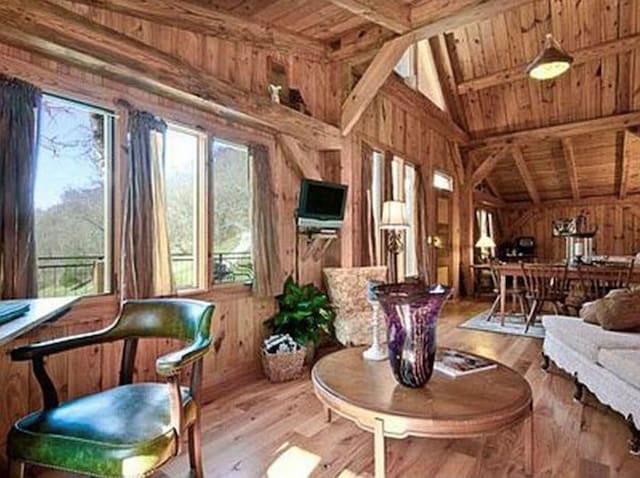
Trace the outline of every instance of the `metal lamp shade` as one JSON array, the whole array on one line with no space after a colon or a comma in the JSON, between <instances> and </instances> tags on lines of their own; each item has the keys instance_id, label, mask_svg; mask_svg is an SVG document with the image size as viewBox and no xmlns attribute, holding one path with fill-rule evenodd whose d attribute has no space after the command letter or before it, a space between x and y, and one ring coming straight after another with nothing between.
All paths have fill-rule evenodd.
<instances>
[{"instance_id":1,"label":"metal lamp shade","mask_svg":"<svg viewBox=\"0 0 640 478\"><path fill-rule=\"evenodd\" d=\"M540 53L527 67L527 72L530 77L539 80L547 80L555 78L566 72L570 67L573 61L573 57L563 50L561 46L552 38L551 34L547 34L544 48Z\"/></svg>"}]
</instances>

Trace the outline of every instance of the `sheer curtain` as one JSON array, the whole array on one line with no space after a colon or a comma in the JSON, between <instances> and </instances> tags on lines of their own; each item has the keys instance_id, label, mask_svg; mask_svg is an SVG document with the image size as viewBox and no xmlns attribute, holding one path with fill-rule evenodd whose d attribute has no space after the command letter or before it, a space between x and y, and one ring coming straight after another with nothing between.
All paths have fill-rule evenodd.
<instances>
[{"instance_id":1,"label":"sheer curtain","mask_svg":"<svg viewBox=\"0 0 640 478\"><path fill-rule=\"evenodd\" d=\"M252 177L252 258L254 266L254 281L253 288L256 295L260 297L272 297L278 294L283 280L279 251L279 244L276 209L277 199L274 186L272 169L269 155L268 148L262 145L251 145L250 149Z\"/></svg>"},{"instance_id":2,"label":"sheer curtain","mask_svg":"<svg viewBox=\"0 0 640 478\"><path fill-rule=\"evenodd\" d=\"M166 204L164 170L164 151L166 123L147 112L133 110L128 113L128 154L125 201L122 233L121 298L142 298L171 295L175 293L175 286L172 273L166 214Z\"/></svg>"},{"instance_id":3,"label":"sheer curtain","mask_svg":"<svg viewBox=\"0 0 640 478\"><path fill-rule=\"evenodd\" d=\"M19 80L0 76L0 299L35 297L37 293L37 269L34 233L34 188L37 163L36 130L37 112L41 99L41 92L34 86Z\"/></svg>"},{"instance_id":4,"label":"sheer curtain","mask_svg":"<svg viewBox=\"0 0 640 478\"><path fill-rule=\"evenodd\" d=\"M361 148L362 163L361 194L360 200L361 208L360 226L362 233L362 243L360 263L361 266L370 266L375 264L375 240L376 236L374 226L372 195L373 157L373 150L367 144L363 142Z\"/></svg>"}]
</instances>

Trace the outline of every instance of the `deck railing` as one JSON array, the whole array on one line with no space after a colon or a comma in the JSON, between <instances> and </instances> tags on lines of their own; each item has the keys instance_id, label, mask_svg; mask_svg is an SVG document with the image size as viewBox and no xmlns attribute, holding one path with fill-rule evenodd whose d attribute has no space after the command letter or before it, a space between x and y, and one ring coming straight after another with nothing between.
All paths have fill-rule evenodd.
<instances>
[{"instance_id":1,"label":"deck railing","mask_svg":"<svg viewBox=\"0 0 640 478\"><path fill-rule=\"evenodd\" d=\"M105 264L103 256L93 255L81 255L77 256L50 256L38 258L38 297L55 297L69 295L88 295L106 293L109 289L105 281ZM246 283L253 281L253 270L250 252L216 252L213 256L213 268L214 282L220 283L241 282ZM178 288L187 288L195 286L195 263L193 255L175 254L171 256L175 283Z\"/></svg>"}]
</instances>

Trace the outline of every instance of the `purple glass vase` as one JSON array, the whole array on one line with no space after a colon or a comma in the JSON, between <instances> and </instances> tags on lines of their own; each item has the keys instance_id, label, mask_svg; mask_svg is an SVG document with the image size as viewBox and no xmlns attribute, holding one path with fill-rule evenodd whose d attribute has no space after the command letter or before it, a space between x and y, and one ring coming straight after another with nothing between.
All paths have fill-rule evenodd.
<instances>
[{"instance_id":1,"label":"purple glass vase","mask_svg":"<svg viewBox=\"0 0 640 478\"><path fill-rule=\"evenodd\" d=\"M378 286L375 291L384 313L387 325L389 360L395 378L402 385L413 388L423 387L429 380L432 375L436 351L436 324L438 315L450 292L449 288L430 289L426 286L421 284L407 284L403 283Z\"/></svg>"}]
</instances>

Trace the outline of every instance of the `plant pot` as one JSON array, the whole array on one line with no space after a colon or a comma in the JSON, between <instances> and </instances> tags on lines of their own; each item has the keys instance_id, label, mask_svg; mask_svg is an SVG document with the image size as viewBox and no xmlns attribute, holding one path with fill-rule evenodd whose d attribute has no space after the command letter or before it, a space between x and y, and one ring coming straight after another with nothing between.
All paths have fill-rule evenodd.
<instances>
[{"instance_id":1,"label":"plant pot","mask_svg":"<svg viewBox=\"0 0 640 478\"><path fill-rule=\"evenodd\" d=\"M389 360L395 379L402 385L413 388L423 387L430 380L433 370L436 352L436 327L438 314L450 293L450 289L445 289L444 293L433 293L425 286L421 284L407 284L397 284L383 285L376 288L376 294L384 312L387 328Z\"/></svg>"},{"instance_id":2,"label":"plant pot","mask_svg":"<svg viewBox=\"0 0 640 478\"><path fill-rule=\"evenodd\" d=\"M307 352L306 347L301 347L301 349L293 352L272 354L268 353L264 350L261 350L261 359L264 373L270 381L275 383L293 380L301 376L304 368L305 357Z\"/></svg>"}]
</instances>

